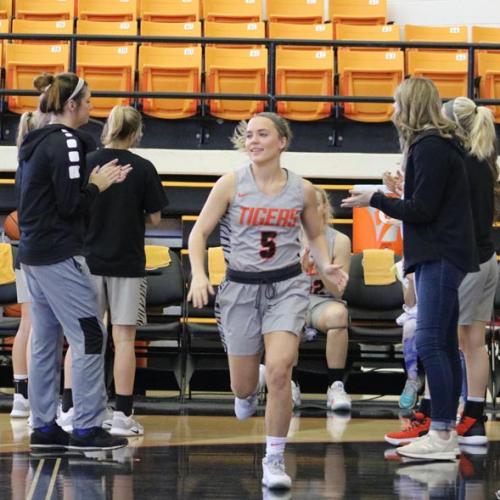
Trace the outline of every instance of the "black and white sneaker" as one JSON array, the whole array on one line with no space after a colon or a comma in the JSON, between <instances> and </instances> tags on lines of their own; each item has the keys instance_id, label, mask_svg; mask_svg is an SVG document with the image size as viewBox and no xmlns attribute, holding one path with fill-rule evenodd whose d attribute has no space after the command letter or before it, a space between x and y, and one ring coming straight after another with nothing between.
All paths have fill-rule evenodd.
<instances>
[{"instance_id":1,"label":"black and white sneaker","mask_svg":"<svg viewBox=\"0 0 500 500\"><path fill-rule=\"evenodd\" d=\"M94 427L85 431L85 435L80 435L79 431L73 431L70 438L69 449L86 451L97 450L111 450L121 448L127 446L128 442L126 438L115 437L100 427Z\"/></svg>"},{"instance_id":2,"label":"black and white sneaker","mask_svg":"<svg viewBox=\"0 0 500 500\"><path fill-rule=\"evenodd\" d=\"M60 449L64 450L68 448L70 439L70 435L54 422L53 424L44 428L35 428L30 436L30 448L35 449L45 448L56 449Z\"/></svg>"}]
</instances>

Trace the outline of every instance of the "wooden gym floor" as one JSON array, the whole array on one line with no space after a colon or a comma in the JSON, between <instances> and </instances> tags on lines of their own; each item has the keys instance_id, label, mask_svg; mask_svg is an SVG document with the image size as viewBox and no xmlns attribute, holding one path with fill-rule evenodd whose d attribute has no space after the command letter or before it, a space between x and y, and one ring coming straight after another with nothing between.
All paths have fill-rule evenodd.
<instances>
[{"instance_id":1,"label":"wooden gym floor","mask_svg":"<svg viewBox=\"0 0 500 500\"><path fill-rule=\"evenodd\" d=\"M215 416L213 408L203 414L203 404L192 414L187 410L167 415L139 415L138 419L145 427L145 437L131 439L127 448L106 453L95 453L33 456L29 451L29 429L24 419L10 420L8 413L0 414L0 499L92 500L195 499L385 499L446 499L479 500L495 499L500 486L500 421L491 414L486 427L490 442L488 447L463 447L460 460L455 462L429 463L399 461L392 447L384 442L383 436L386 432L399 429L400 423L397 418L380 418L380 410L370 411L370 405L354 403L352 415L338 415L315 408L296 413L292 421L286 454L287 470L294 480L291 492L271 492L261 488L261 460L263 455L264 423L261 409L258 416L242 422L238 421L226 410Z\"/></svg>"}]
</instances>

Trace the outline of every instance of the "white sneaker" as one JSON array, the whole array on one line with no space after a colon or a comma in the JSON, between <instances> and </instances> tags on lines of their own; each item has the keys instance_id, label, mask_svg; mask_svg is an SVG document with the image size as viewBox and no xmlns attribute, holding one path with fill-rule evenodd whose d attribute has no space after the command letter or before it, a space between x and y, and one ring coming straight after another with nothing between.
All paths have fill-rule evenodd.
<instances>
[{"instance_id":1,"label":"white sneaker","mask_svg":"<svg viewBox=\"0 0 500 500\"><path fill-rule=\"evenodd\" d=\"M113 420L113 412L112 408L107 407L105 411L105 414L104 419L102 424L102 428L108 431L111 429Z\"/></svg>"},{"instance_id":2,"label":"white sneaker","mask_svg":"<svg viewBox=\"0 0 500 500\"><path fill-rule=\"evenodd\" d=\"M328 388L327 395L327 409L334 411L351 411L351 400L349 395L345 392L344 385L341 381L336 381Z\"/></svg>"},{"instance_id":3,"label":"white sneaker","mask_svg":"<svg viewBox=\"0 0 500 500\"><path fill-rule=\"evenodd\" d=\"M291 379L291 384L292 404L292 409L295 408L299 407L301 404L301 397L300 386L292 380Z\"/></svg>"},{"instance_id":4,"label":"white sneaker","mask_svg":"<svg viewBox=\"0 0 500 500\"><path fill-rule=\"evenodd\" d=\"M326 427L333 441L336 442L341 441L344 433L351 418L350 413L344 412L340 412L326 411Z\"/></svg>"},{"instance_id":5,"label":"white sneaker","mask_svg":"<svg viewBox=\"0 0 500 500\"><path fill-rule=\"evenodd\" d=\"M258 395L259 394L255 393L246 398L242 399L235 397L234 409L236 417L240 420L244 420L254 415L257 409L258 401Z\"/></svg>"},{"instance_id":6,"label":"white sneaker","mask_svg":"<svg viewBox=\"0 0 500 500\"><path fill-rule=\"evenodd\" d=\"M67 412L64 412L61 407L60 412L60 413L57 419L56 418L56 423L66 432L71 432L73 431L73 427L74 409L72 406Z\"/></svg>"},{"instance_id":7,"label":"white sneaker","mask_svg":"<svg viewBox=\"0 0 500 500\"><path fill-rule=\"evenodd\" d=\"M30 411L30 407L28 399L21 394L15 393L14 395L12 409L10 413L10 418L25 418L29 417Z\"/></svg>"},{"instance_id":8,"label":"white sneaker","mask_svg":"<svg viewBox=\"0 0 500 500\"><path fill-rule=\"evenodd\" d=\"M291 478L286 474L285 469L284 456L276 454L267 456L262 461L263 472L262 483L263 485L271 489L277 488L286 489L291 488Z\"/></svg>"},{"instance_id":9,"label":"white sneaker","mask_svg":"<svg viewBox=\"0 0 500 500\"><path fill-rule=\"evenodd\" d=\"M109 431L110 434L116 436L136 436L144 434L144 427L133 418L133 414L127 417L123 412L118 411L114 411L113 414L112 425Z\"/></svg>"},{"instance_id":10,"label":"white sneaker","mask_svg":"<svg viewBox=\"0 0 500 500\"><path fill-rule=\"evenodd\" d=\"M455 431L450 432L449 440L440 439L438 431L430 430L427 434L413 442L401 447L397 448L398 454L406 457L430 460L455 460L460 454L460 450L458 446L458 442L457 435Z\"/></svg>"}]
</instances>

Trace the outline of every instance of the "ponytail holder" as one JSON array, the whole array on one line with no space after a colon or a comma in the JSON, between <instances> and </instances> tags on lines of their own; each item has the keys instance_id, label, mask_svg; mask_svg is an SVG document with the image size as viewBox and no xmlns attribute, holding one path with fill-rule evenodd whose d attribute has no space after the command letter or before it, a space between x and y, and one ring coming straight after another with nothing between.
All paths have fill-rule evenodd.
<instances>
[{"instance_id":1,"label":"ponytail holder","mask_svg":"<svg viewBox=\"0 0 500 500\"><path fill-rule=\"evenodd\" d=\"M51 84L47 85L42 91L42 93L44 93L48 91L48 90L51 86Z\"/></svg>"},{"instance_id":2,"label":"ponytail holder","mask_svg":"<svg viewBox=\"0 0 500 500\"><path fill-rule=\"evenodd\" d=\"M478 106L476 105L474 109L474 113L477 114L478 112Z\"/></svg>"}]
</instances>

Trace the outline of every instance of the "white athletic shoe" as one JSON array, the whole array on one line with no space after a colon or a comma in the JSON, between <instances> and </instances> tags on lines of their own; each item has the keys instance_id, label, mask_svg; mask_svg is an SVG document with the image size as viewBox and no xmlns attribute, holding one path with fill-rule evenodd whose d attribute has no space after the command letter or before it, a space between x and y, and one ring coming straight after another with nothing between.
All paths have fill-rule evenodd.
<instances>
[{"instance_id":1,"label":"white athletic shoe","mask_svg":"<svg viewBox=\"0 0 500 500\"><path fill-rule=\"evenodd\" d=\"M133 414L127 417L123 412L118 411L114 411L113 414L112 425L109 431L110 434L116 436L138 436L144 434L144 427L133 418Z\"/></svg>"},{"instance_id":2,"label":"white athletic shoe","mask_svg":"<svg viewBox=\"0 0 500 500\"><path fill-rule=\"evenodd\" d=\"M406 457L430 460L455 460L460 454L456 431L450 433L449 439L445 440L440 438L438 432L430 429L427 434L420 438L404 446L397 448L398 454Z\"/></svg>"},{"instance_id":3,"label":"white athletic shoe","mask_svg":"<svg viewBox=\"0 0 500 500\"><path fill-rule=\"evenodd\" d=\"M105 413L104 420L102 424L102 428L108 431L111 429L113 420L113 413L114 413L112 408L107 407L105 411Z\"/></svg>"},{"instance_id":4,"label":"white athletic shoe","mask_svg":"<svg viewBox=\"0 0 500 500\"><path fill-rule=\"evenodd\" d=\"M235 397L234 409L236 417L240 420L244 420L254 415L257 409L258 401L258 395L259 394L255 393L246 398L242 399Z\"/></svg>"},{"instance_id":5,"label":"white athletic shoe","mask_svg":"<svg viewBox=\"0 0 500 500\"><path fill-rule=\"evenodd\" d=\"M262 461L263 472L262 483L263 485L270 489L287 489L291 488L291 478L286 474L285 469L284 456L280 454L266 456Z\"/></svg>"},{"instance_id":6,"label":"white athletic shoe","mask_svg":"<svg viewBox=\"0 0 500 500\"><path fill-rule=\"evenodd\" d=\"M57 417L56 422L64 431L69 433L73 431L73 427L74 409L72 406L67 412L64 412L61 407L58 419Z\"/></svg>"},{"instance_id":7,"label":"white athletic shoe","mask_svg":"<svg viewBox=\"0 0 500 500\"><path fill-rule=\"evenodd\" d=\"M30 411L30 407L28 399L21 394L15 393L13 398L13 402L12 409L10 413L10 418L25 418L29 417Z\"/></svg>"},{"instance_id":8,"label":"white athletic shoe","mask_svg":"<svg viewBox=\"0 0 500 500\"><path fill-rule=\"evenodd\" d=\"M292 404L292 409L295 408L299 407L301 404L301 397L300 386L292 380L291 379L291 384Z\"/></svg>"},{"instance_id":9,"label":"white athletic shoe","mask_svg":"<svg viewBox=\"0 0 500 500\"><path fill-rule=\"evenodd\" d=\"M336 381L328 388L327 395L327 409L334 411L351 411L351 400L349 395L345 391L343 383L340 381Z\"/></svg>"}]
</instances>

